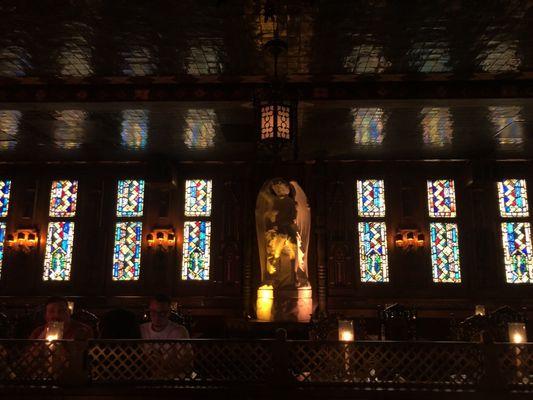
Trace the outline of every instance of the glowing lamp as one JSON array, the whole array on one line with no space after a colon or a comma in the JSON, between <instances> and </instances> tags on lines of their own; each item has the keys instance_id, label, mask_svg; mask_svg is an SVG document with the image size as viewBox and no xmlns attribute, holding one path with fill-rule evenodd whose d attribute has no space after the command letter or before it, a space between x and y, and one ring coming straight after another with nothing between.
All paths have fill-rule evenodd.
<instances>
[{"instance_id":1,"label":"glowing lamp","mask_svg":"<svg viewBox=\"0 0 533 400\"><path fill-rule=\"evenodd\" d=\"M164 236L165 236L163 232L159 231L156 235L157 243L159 246L163 245Z\"/></svg>"},{"instance_id":2,"label":"glowing lamp","mask_svg":"<svg viewBox=\"0 0 533 400\"><path fill-rule=\"evenodd\" d=\"M147 243L149 247L153 247L154 243L154 239L153 234L151 234L151 233L147 235Z\"/></svg>"},{"instance_id":3,"label":"glowing lamp","mask_svg":"<svg viewBox=\"0 0 533 400\"><path fill-rule=\"evenodd\" d=\"M296 136L295 131L296 125L296 113L297 107L296 102L292 101L282 100L280 93L275 92L269 100L261 101L256 101L257 119L258 143L261 147L271 151L278 151L286 148L290 148L291 143L295 140Z\"/></svg>"},{"instance_id":4,"label":"glowing lamp","mask_svg":"<svg viewBox=\"0 0 533 400\"><path fill-rule=\"evenodd\" d=\"M174 246L176 241L175 235L173 233L169 233L167 236L167 244L170 246Z\"/></svg>"},{"instance_id":5,"label":"glowing lamp","mask_svg":"<svg viewBox=\"0 0 533 400\"><path fill-rule=\"evenodd\" d=\"M408 231L406 235L407 243L410 247L411 246L414 244L414 234L411 230L409 233Z\"/></svg>"},{"instance_id":6,"label":"glowing lamp","mask_svg":"<svg viewBox=\"0 0 533 400\"><path fill-rule=\"evenodd\" d=\"M400 248L404 246L403 237L403 235L399 233L395 235L395 242L396 246Z\"/></svg>"},{"instance_id":7,"label":"glowing lamp","mask_svg":"<svg viewBox=\"0 0 533 400\"><path fill-rule=\"evenodd\" d=\"M475 315L481 316L485 316L486 314L485 306L483 305L476 305L475 308Z\"/></svg>"},{"instance_id":8,"label":"glowing lamp","mask_svg":"<svg viewBox=\"0 0 533 400\"><path fill-rule=\"evenodd\" d=\"M508 323L508 329L509 341L516 344L523 343L527 342L527 335L525 323L521 322L511 322L513 323Z\"/></svg>"},{"instance_id":9,"label":"glowing lamp","mask_svg":"<svg viewBox=\"0 0 533 400\"><path fill-rule=\"evenodd\" d=\"M349 342L354 341L354 334L353 321L349 320L338 320L338 325L339 341Z\"/></svg>"},{"instance_id":10,"label":"glowing lamp","mask_svg":"<svg viewBox=\"0 0 533 400\"><path fill-rule=\"evenodd\" d=\"M273 285L264 285L259 287L257 293L257 308L256 312L258 320L263 321L272 321L272 307L274 298L273 289Z\"/></svg>"},{"instance_id":11,"label":"glowing lamp","mask_svg":"<svg viewBox=\"0 0 533 400\"><path fill-rule=\"evenodd\" d=\"M424 234L420 233L417 235L417 239L416 243L418 247L422 247L424 245L425 239Z\"/></svg>"},{"instance_id":12,"label":"glowing lamp","mask_svg":"<svg viewBox=\"0 0 533 400\"><path fill-rule=\"evenodd\" d=\"M74 310L75 303L73 302L75 301L68 301L67 303L70 314L73 314Z\"/></svg>"},{"instance_id":13,"label":"glowing lamp","mask_svg":"<svg viewBox=\"0 0 533 400\"><path fill-rule=\"evenodd\" d=\"M8 234L6 237L6 242L8 247L13 247L15 244L15 239L13 234Z\"/></svg>"},{"instance_id":14,"label":"glowing lamp","mask_svg":"<svg viewBox=\"0 0 533 400\"><path fill-rule=\"evenodd\" d=\"M37 246L38 242L38 237L37 233L35 229L27 228L22 229L18 229L14 234L10 234L6 235L6 243L9 248L13 248L15 250L21 250L25 252L28 252Z\"/></svg>"},{"instance_id":15,"label":"glowing lamp","mask_svg":"<svg viewBox=\"0 0 533 400\"><path fill-rule=\"evenodd\" d=\"M53 321L49 323L46 325L45 337L47 341L61 340L63 336L63 322Z\"/></svg>"},{"instance_id":16,"label":"glowing lamp","mask_svg":"<svg viewBox=\"0 0 533 400\"><path fill-rule=\"evenodd\" d=\"M156 228L146 236L148 247L163 251L167 251L176 244L176 237L174 232L172 228Z\"/></svg>"}]
</instances>

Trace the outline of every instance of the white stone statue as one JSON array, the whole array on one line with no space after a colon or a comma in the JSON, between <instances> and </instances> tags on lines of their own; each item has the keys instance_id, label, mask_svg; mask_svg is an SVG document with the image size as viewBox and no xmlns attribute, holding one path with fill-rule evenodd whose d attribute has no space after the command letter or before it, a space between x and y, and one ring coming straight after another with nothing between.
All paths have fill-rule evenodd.
<instances>
[{"instance_id":1,"label":"white stone statue","mask_svg":"<svg viewBox=\"0 0 533 400\"><path fill-rule=\"evenodd\" d=\"M256 224L261 271L262 285L270 285L275 289L310 287L308 276L307 257L310 229L310 210L305 193L295 181L288 181L281 178L275 178L265 182L258 195L256 206Z\"/></svg>"}]
</instances>

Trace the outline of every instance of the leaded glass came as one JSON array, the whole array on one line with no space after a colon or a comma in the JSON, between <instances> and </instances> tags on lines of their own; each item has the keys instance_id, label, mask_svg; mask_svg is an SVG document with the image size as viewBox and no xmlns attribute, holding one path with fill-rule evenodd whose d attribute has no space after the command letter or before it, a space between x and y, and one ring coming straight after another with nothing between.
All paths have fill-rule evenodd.
<instances>
[{"instance_id":1,"label":"leaded glass came","mask_svg":"<svg viewBox=\"0 0 533 400\"><path fill-rule=\"evenodd\" d=\"M50 198L49 217L74 217L76 213L78 182L74 180L61 180L52 182Z\"/></svg>"},{"instance_id":2,"label":"leaded glass came","mask_svg":"<svg viewBox=\"0 0 533 400\"><path fill-rule=\"evenodd\" d=\"M504 259L507 283L533 283L533 266L530 225L528 222L505 222L501 224L502 234L502 238L504 253Z\"/></svg>"},{"instance_id":3,"label":"leaded glass came","mask_svg":"<svg viewBox=\"0 0 533 400\"><path fill-rule=\"evenodd\" d=\"M430 224L431 257L433 268L433 281L439 283L461 283L460 261L459 252L458 229L457 224L453 223L446 223L436 222Z\"/></svg>"},{"instance_id":4,"label":"leaded glass came","mask_svg":"<svg viewBox=\"0 0 533 400\"><path fill-rule=\"evenodd\" d=\"M210 248L211 226L211 222L207 221L184 221L182 272L182 280L209 280L210 264Z\"/></svg>"},{"instance_id":5,"label":"leaded glass came","mask_svg":"<svg viewBox=\"0 0 533 400\"><path fill-rule=\"evenodd\" d=\"M3 265L4 245L6 233L6 223L4 222L0 222L0 277L1 275Z\"/></svg>"},{"instance_id":6,"label":"leaded glass came","mask_svg":"<svg viewBox=\"0 0 533 400\"><path fill-rule=\"evenodd\" d=\"M117 217L140 217L143 215L145 182L144 180L118 180L117 201Z\"/></svg>"},{"instance_id":7,"label":"leaded glass came","mask_svg":"<svg viewBox=\"0 0 533 400\"><path fill-rule=\"evenodd\" d=\"M209 217L211 214L212 188L212 181L203 179L196 179L192 180L187 180L185 184L185 217Z\"/></svg>"},{"instance_id":8,"label":"leaded glass came","mask_svg":"<svg viewBox=\"0 0 533 400\"><path fill-rule=\"evenodd\" d=\"M45 247L45 255L43 280L62 281L69 281L72 264L72 258L74 234L75 223L70 221L60 221L58 222L50 222L48 226L46 246Z\"/></svg>"},{"instance_id":9,"label":"leaded glass came","mask_svg":"<svg viewBox=\"0 0 533 400\"><path fill-rule=\"evenodd\" d=\"M126 222L120 222L116 224L115 231L115 236L113 258L113 280L118 281L125 281L138 280L140 275L141 257L142 222L135 222L130 221Z\"/></svg>"},{"instance_id":10,"label":"leaded glass came","mask_svg":"<svg viewBox=\"0 0 533 400\"><path fill-rule=\"evenodd\" d=\"M452 218L456 217L456 211L455 190L454 181L441 179L442 180L428 180L427 183L428 208L430 218Z\"/></svg>"},{"instance_id":11,"label":"leaded glass came","mask_svg":"<svg viewBox=\"0 0 533 400\"><path fill-rule=\"evenodd\" d=\"M359 238L359 250L360 258L361 282L389 282L388 269L387 240L385 222L361 222L358 224Z\"/></svg>"},{"instance_id":12,"label":"leaded glass came","mask_svg":"<svg viewBox=\"0 0 533 400\"><path fill-rule=\"evenodd\" d=\"M508 179L503 181L498 182L498 190L499 202L501 217L507 218L508 217L528 217L529 215L526 182L524 179Z\"/></svg>"},{"instance_id":13,"label":"leaded glass came","mask_svg":"<svg viewBox=\"0 0 533 400\"><path fill-rule=\"evenodd\" d=\"M11 184L11 181L7 180L1 180L0 183L0 217L5 218L3 217L7 217L9 209L9 204Z\"/></svg>"},{"instance_id":14,"label":"leaded glass came","mask_svg":"<svg viewBox=\"0 0 533 400\"><path fill-rule=\"evenodd\" d=\"M357 180L357 197L358 213L359 217L385 217L385 205L384 182L383 180L378 180L373 179L369 180Z\"/></svg>"}]
</instances>

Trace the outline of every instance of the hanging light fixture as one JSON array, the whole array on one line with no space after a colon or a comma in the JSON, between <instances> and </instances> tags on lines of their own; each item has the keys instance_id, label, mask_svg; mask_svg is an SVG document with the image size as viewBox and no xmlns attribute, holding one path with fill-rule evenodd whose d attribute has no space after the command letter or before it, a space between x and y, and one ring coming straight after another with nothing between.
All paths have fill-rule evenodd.
<instances>
[{"instance_id":1,"label":"hanging light fixture","mask_svg":"<svg viewBox=\"0 0 533 400\"><path fill-rule=\"evenodd\" d=\"M271 86L267 92L255 97L255 106L257 111L258 127L258 143L260 148L268 151L276 155L280 155L282 151L291 148L295 151L295 145L296 111L297 107L296 100L291 100L285 97L283 91L283 84L278 75L278 64L279 58L282 53L287 51L288 46L286 42L279 37L278 16L274 8L265 9L265 20L271 19L273 24L274 37L265 44L263 49L273 56L273 74Z\"/></svg>"}]
</instances>

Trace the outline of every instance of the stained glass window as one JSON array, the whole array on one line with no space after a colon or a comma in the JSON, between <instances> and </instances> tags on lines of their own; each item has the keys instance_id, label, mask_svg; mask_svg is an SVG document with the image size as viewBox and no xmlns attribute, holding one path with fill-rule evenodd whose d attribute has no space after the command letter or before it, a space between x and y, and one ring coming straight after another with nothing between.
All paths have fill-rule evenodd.
<instances>
[{"instance_id":1,"label":"stained glass window","mask_svg":"<svg viewBox=\"0 0 533 400\"><path fill-rule=\"evenodd\" d=\"M358 213L359 217L385 217L385 205L384 184L384 180L357 180L357 195Z\"/></svg>"},{"instance_id":2,"label":"stained glass window","mask_svg":"<svg viewBox=\"0 0 533 400\"><path fill-rule=\"evenodd\" d=\"M4 244L6 231L6 223L4 222L0 222L0 275L1 275L3 263Z\"/></svg>"},{"instance_id":3,"label":"stained glass window","mask_svg":"<svg viewBox=\"0 0 533 400\"><path fill-rule=\"evenodd\" d=\"M458 228L456 223L446 223L436 222L430 224L431 257L433 268L433 282L461 283L461 279L458 234Z\"/></svg>"},{"instance_id":4,"label":"stained glass window","mask_svg":"<svg viewBox=\"0 0 533 400\"><path fill-rule=\"evenodd\" d=\"M431 259L433 271L433 281L437 283L461 283L460 259L458 235L458 227L456 223L445 222L430 222L430 237ZM456 218L456 209L455 186L453 180L442 179L438 180L427 180L428 213L430 218Z\"/></svg>"},{"instance_id":5,"label":"stained glass window","mask_svg":"<svg viewBox=\"0 0 533 400\"><path fill-rule=\"evenodd\" d=\"M185 221L184 224L182 274L182 280L208 280L210 267L210 248L211 222L207 221Z\"/></svg>"},{"instance_id":6,"label":"stained glass window","mask_svg":"<svg viewBox=\"0 0 533 400\"><path fill-rule=\"evenodd\" d=\"M0 183L0 217L7 217L9 208L10 191L11 187L11 181L7 180L1 180Z\"/></svg>"},{"instance_id":7,"label":"stained glass window","mask_svg":"<svg viewBox=\"0 0 533 400\"><path fill-rule=\"evenodd\" d=\"M366 146L377 146L382 144L385 135L383 129L387 119L381 108L352 108L351 112L353 117L353 121L352 126L355 133L354 142L357 145Z\"/></svg>"},{"instance_id":8,"label":"stained glass window","mask_svg":"<svg viewBox=\"0 0 533 400\"><path fill-rule=\"evenodd\" d=\"M526 222L505 222L501 224L504 253L504 259L506 274L506 281L509 283L529 283L533 282L533 265L531 239L530 224Z\"/></svg>"},{"instance_id":9,"label":"stained glass window","mask_svg":"<svg viewBox=\"0 0 533 400\"><path fill-rule=\"evenodd\" d=\"M75 223L70 221L61 221L57 222L50 222L48 227L44 266L43 280L65 281L70 279L70 275L72 263L72 257Z\"/></svg>"},{"instance_id":10,"label":"stained glass window","mask_svg":"<svg viewBox=\"0 0 533 400\"><path fill-rule=\"evenodd\" d=\"M456 217L455 187L453 180L432 180L434 181L427 180L428 204L429 216L432 218L452 218Z\"/></svg>"},{"instance_id":11,"label":"stained glass window","mask_svg":"<svg viewBox=\"0 0 533 400\"><path fill-rule=\"evenodd\" d=\"M73 217L76 213L76 209L78 186L78 182L69 180L52 181L50 198L49 217Z\"/></svg>"},{"instance_id":12,"label":"stained glass window","mask_svg":"<svg viewBox=\"0 0 533 400\"><path fill-rule=\"evenodd\" d=\"M196 179L192 180L187 180L185 186L185 216L190 217L207 217L211 215L212 185L212 181L203 179Z\"/></svg>"},{"instance_id":13,"label":"stained glass window","mask_svg":"<svg viewBox=\"0 0 533 400\"><path fill-rule=\"evenodd\" d=\"M142 223L142 222L127 221L129 222L120 222L116 224L113 260L113 280L118 281L139 280L141 258Z\"/></svg>"},{"instance_id":14,"label":"stained glass window","mask_svg":"<svg viewBox=\"0 0 533 400\"><path fill-rule=\"evenodd\" d=\"M529 216L526 183L525 179L508 179L503 181L498 182L498 190L499 202L501 217L525 217Z\"/></svg>"},{"instance_id":15,"label":"stained glass window","mask_svg":"<svg viewBox=\"0 0 533 400\"><path fill-rule=\"evenodd\" d=\"M118 180L117 203L117 217L140 217L143 216L145 180Z\"/></svg>"},{"instance_id":16,"label":"stained glass window","mask_svg":"<svg viewBox=\"0 0 533 400\"><path fill-rule=\"evenodd\" d=\"M358 224L359 236L359 250L360 256L361 278L361 282L388 282L388 267L387 244L386 227L385 222L361 222Z\"/></svg>"}]
</instances>

